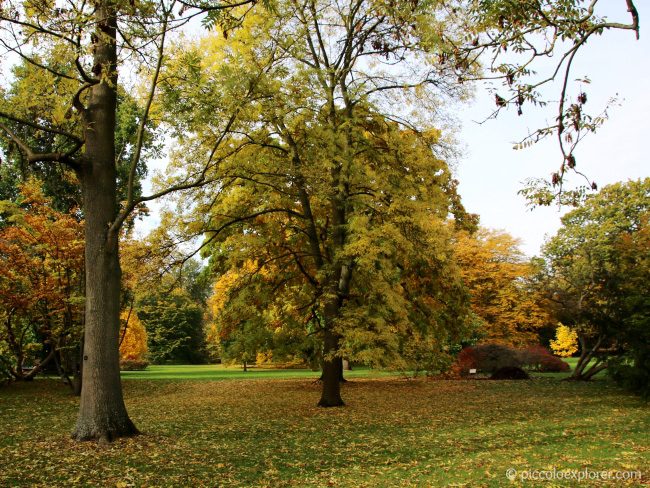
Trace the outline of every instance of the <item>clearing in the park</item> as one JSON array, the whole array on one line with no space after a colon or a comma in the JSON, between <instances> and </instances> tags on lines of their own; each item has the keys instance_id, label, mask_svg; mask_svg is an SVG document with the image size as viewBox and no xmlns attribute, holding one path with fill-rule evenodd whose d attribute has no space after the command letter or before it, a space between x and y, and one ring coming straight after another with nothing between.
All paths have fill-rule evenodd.
<instances>
[{"instance_id":1,"label":"clearing in the park","mask_svg":"<svg viewBox=\"0 0 650 488\"><path fill-rule=\"evenodd\" d=\"M124 380L126 404L144 435L104 445L73 442L69 436L79 400L54 381L38 380L0 390L0 407L4 421L0 428L0 486L143 486L340 487L444 486L493 487L522 485L522 476L532 475L534 470L570 470L576 474L609 471L635 476L638 471L646 482L650 466L648 439L650 412L643 400L625 393L604 377L588 383L562 382L559 375L538 375L530 381L432 380L408 380L398 376L379 376L360 370L342 387L348 405L339 409L322 409L315 406L319 391L311 371L253 371L246 373L212 367L167 367L131 374L139 379ZM580 481L548 481L544 486L602 486L592 480ZM638 486L643 480L609 481L608 486ZM147 380L146 375L170 378L166 380ZM516 479L511 483L506 474L516 470Z\"/></svg>"}]
</instances>

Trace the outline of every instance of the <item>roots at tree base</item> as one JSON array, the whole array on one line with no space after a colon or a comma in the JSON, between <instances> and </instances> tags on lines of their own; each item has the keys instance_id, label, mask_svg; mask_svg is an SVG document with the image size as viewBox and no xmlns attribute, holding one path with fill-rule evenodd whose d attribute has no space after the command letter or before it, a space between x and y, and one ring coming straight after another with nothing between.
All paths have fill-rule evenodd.
<instances>
[{"instance_id":1,"label":"roots at tree base","mask_svg":"<svg viewBox=\"0 0 650 488\"><path fill-rule=\"evenodd\" d=\"M331 401L325 400L321 398L321 400L319 401L317 406L325 408L336 407L340 407L345 406L345 403L341 400L335 401Z\"/></svg>"},{"instance_id":2,"label":"roots at tree base","mask_svg":"<svg viewBox=\"0 0 650 488\"><path fill-rule=\"evenodd\" d=\"M72 435L72 439L79 441L97 441L100 443L108 443L123 437L131 437L139 435L140 433L131 420L128 417L121 422L113 423L109 426L100 427L96 425L88 425L78 422Z\"/></svg>"}]
</instances>

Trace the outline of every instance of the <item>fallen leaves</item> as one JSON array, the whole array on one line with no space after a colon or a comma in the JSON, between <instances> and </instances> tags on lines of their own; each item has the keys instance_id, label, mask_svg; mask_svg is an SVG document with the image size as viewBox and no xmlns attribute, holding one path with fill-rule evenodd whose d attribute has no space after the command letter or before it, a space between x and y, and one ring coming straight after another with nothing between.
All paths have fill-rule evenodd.
<instances>
[{"instance_id":1,"label":"fallen leaves","mask_svg":"<svg viewBox=\"0 0 650 488\"><path fill-rule=\"evenodd\" d=\"M68 432L76 414L76 401L57 383L39 380L30 385L13 385L0 391L0 486L109 486L120 487L195 486L296 487L310 486L363 487L390 486L504 486L506 469L580 468L586 466L596 469L635 469L648 472L650 457L646 439L649 416L648 407L602 382L583 385L538 379L523 386L516 382L408 381L394 379L354 380L343 387L349 405L340 409L315 408L317 392L309 380L202 382L125 381L125 394L130 413L145 435L104 446L72 442Z\"/></svg>"}]
</instances>

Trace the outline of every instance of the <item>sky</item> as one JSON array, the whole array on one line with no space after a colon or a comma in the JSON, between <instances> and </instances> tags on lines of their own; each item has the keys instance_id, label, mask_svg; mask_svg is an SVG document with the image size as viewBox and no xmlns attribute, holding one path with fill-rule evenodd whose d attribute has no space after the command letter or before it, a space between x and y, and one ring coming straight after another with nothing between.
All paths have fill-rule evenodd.
<instances>
[{"instance_id":1,"label":"sky","mask_svg":"<svg viewBox=\"0 0 650 488\"><path fill-rule=\"evenodd\" d=\"M473 104L463 107L457 115L462 125L458 136L464 152L456 168L461 196L468 211L480 214L482 226L506 231L522 240L521 248L529 256L538 255L546 235L552 236L561 225L560 216L569 209L556 206L531 209L527 208L525 199L517 194L526 179L532 177L549 178L550 174L558 169L563 158L556 140L541 142L527 149L515 151L511 146L548 120L553 120L554 113L547 110L545 114L532 113L524 107L524 116L518 117L514 108L481 125L474 121L482 121L495 110L494 95L478 88ZM650 31L643 30L650 16L650 1L636 1L641 21L641 35L638 41L632 31L610 31L590 41L579 53L574 63L572 79L588 76L592 83L584 87L588 95L587 108L593 113L600 113L612 96L617 96L620 105L609 109L609 118L599 130L582 141L575 152L578 168L601 187L610 183L650 176ZM604 12L613 20L629 22L624 1L604 0Z\"/></svg>"}]
</instances>

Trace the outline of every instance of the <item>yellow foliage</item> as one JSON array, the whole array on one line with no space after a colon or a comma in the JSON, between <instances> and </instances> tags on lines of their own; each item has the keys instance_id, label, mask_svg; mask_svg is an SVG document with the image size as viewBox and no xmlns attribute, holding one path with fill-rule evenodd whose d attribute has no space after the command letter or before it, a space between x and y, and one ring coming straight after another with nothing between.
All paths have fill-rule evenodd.
<instances>
[{"instance_id":1,"label":"yellow foliage","mask_svg":"<svg viewBox=\"0 0 650 488\"><path fill-rule=\"evenodd\" d=\"M250 259L245 261L239 270L234 268L229 270L220 277L214 284L214 292L209 301L209 307L212 314L216 317L222 311L229 300L230 292L237 287L240 282L244 277L253 273L257 270L258 266L256 261Z\"/></svg>"},{"instance_id":2,"label":"yellow foliage","mask_svg":"<svg viewBox=\"0 0 650 488\"><path fill-rule=\"evenodd\" d=\"M463 280L470 292L473 312L484 322L484 333L486 341L515 346L523 346L536 343L538 329L547 325L549 320L548 314L541 305L541 297L535 292L525 286L526 279L531 275L533 269L519 248L519 241L508 234L503 232L480 229L474 236L463 232L458 233L455 249L456 257L460 265Z\"/></svg>"},{"instance_id":3,"label":"yellow foliage","mask_svg":"<svg viewBox=\"0 0 650 488\"><path fill-rule=\"evenodd\" d=\"M556 339L550 341L551 348L556 355L563 357L571 357L578 349L578 337L576 332L568 327L560 323L556 330Z\"/></svg>"},{"instance_id":4,"label":"yellow foliage","mask_svg":"<svg viewBox=\"0 0 650 488\"><path fill-rule=\"evenodd\" d=\"M256 365L259 367L269 364L273 362L273 355L272 351L266 351L264 352L257 352L256 357Z\"/></svg>"},{"instance_id":5,"label":"yellow foliage","mask_svg":"<svg viewBox=\"0 0 650 488\"><path fill-rule=\"evenodd\" d=\"M147 342L147 332L134 311L124 310L121 314L122 334L123 334L120 346L120 356L121 360L144 360L148 351Z\"/></svg>"}]
</instances>

